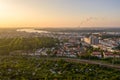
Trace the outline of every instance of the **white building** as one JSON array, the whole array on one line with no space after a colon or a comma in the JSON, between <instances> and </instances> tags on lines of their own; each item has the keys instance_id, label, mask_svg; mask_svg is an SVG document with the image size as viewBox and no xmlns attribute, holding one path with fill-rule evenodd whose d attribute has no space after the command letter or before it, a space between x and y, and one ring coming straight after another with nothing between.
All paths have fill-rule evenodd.
<instances>
[{"instance_id":1,"label":"white building","mask_svg":"<svg viewBox=\"0 0 120 80\"><path fill-rule=\"evenodd\" d=\"M84 38L84 41L89 44L94 45L100 44L99 43L99 39L95 36L91 35L93 36L91 36L88 38Z\"/></svg>"}]
</instances>

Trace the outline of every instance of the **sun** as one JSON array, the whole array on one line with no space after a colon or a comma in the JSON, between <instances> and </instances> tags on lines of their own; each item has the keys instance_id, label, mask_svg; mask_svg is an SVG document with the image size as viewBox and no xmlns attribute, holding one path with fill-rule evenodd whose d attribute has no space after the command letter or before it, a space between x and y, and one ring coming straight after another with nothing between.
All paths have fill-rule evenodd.
<instances>
[{"instance_id":1,"label":"sun","mask_svg":"<svg viewBox=\"0 0 120 80\"><path fill-rule=\"evenodd\" d=\"M8 14L9 6L6 4L0 1L0 16L5 16L3 15Z\"/></svg>"},{"instance_id":2,"label":"sun","mask_svg":"<svg viewBox=\"0 0 120 80\"><path fill-rule=\"evenodd\" d=\"M4 11L7 7L8 6L4 3L0 1L0 11Z\"/></svg>"}]
</instances>

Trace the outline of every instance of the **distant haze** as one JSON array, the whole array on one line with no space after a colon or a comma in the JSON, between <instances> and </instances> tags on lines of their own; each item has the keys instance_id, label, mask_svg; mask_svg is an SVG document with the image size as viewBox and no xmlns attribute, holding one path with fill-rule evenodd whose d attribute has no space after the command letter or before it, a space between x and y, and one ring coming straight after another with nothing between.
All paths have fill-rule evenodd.
<instances>
[{"instance_id":1,"label":"distant haze","mask_svg":"<svg viewBox=\"0 0 120 80\"><path fill-rule=\"evenodd\" d=\"M0 28L11 27L9 28L18 27L34 27L47 28L51 27L55 28L58 27L62 28L66 27L75 28L73 27L79 28L92 27L114 27L120 27L120 0L0 0Z\"/></svg>"}]
</instances>

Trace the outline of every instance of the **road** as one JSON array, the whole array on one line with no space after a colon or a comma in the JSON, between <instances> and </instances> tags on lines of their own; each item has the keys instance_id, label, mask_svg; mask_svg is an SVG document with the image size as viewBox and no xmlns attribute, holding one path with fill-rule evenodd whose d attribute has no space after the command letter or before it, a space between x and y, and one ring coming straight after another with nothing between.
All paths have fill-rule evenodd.
<instances>
[{"instance_id":1,"label":"road","mask_svg":"<svg viewBox=\"0 0 120 80\"><path fill-rule=\"evenodd\" d=\"M82 63L94 64L107 67L112 68L116 68L114 69L120 70L120 66L119 65L115 65L107 63L103 63L98 61L86 60L82 59L68 58L62 58L56 57L58 58L53 57L49 57L44 59L55 60L56 61L61 59L66 61L69 62Z\"/></svg>"}]
</instances>

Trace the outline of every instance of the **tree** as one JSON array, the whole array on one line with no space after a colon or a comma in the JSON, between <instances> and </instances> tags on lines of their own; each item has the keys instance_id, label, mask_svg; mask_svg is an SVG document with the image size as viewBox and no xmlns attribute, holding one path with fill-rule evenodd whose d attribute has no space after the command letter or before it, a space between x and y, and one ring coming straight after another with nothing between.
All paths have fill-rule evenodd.
<instances>
[{"instance_id":1,"label":"tree","mask_svg":"<svg viewBox=\"0 0 120 80\"><path fill-rule=\"evenodd\" d=\"M101 52L101 57L104 58L104 53L102 49Z\"/></svg>"},{"instance_id":2,"label":"tree","mask_svg":"<svg viewBox=\"0 0 120 80\"><path fill-rule=\"evenodd\" d=\"M46 52L48 56L50 56L52 52L49 48Z\"/></svg>"}]
</instances>

